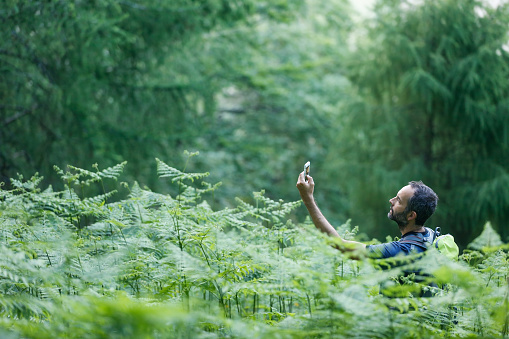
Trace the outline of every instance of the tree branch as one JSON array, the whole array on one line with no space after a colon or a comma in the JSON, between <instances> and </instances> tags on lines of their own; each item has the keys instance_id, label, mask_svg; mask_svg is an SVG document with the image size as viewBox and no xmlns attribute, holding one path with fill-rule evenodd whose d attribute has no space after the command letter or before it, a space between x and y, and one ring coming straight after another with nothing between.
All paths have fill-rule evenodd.
<instances>
[{"instance_id":1,"label":"tree branch","mask_svg":"<svg viewBox=\"0 0 509 339\"><path fill-rule=\"evenodd\" d=\"M26 115L31 114L35 109L35 104L32 108L28 109L24 109L21 107L10 107L2 105L0 105L0 110L5 110L10 109L15 110L19 110L19 112L18 112L12 116L7 118L3 121L3 126L6 126L19 119Z\"/></svg>"}]
</instances>

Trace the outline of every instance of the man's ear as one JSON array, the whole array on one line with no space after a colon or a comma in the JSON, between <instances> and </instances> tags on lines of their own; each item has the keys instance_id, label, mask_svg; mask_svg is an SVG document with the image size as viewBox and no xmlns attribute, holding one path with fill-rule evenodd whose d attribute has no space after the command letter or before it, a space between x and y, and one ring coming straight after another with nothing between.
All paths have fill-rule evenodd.
<instances>
[{"instance_id":1,"label":"man's ear","mask_svg":"<svg viewBox=\"0 0 509 339\"><path fill-rule=\"evenodd\" d=\"M407 214L407 219L408 221L416 219L417 215L418 214L414 211L412 211Z\"/></svg>"}]
</instances>

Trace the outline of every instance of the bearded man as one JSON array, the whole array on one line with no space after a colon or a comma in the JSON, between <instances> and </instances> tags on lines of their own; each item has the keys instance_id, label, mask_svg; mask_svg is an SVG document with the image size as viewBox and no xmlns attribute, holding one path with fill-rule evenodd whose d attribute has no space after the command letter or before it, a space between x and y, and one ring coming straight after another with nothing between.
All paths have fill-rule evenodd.
<instances>
[{"instance_id":1,"label":"bearded man","mask_svg":"<svg viewBox=\"0 0 509 339\"><path fill-rule=\"evenodd\" d=\"M402 235L401 240L377 245L366 245L359 242L342 239L334 228L323 215L315 202L313 194L315 185L312 177L302 172L299 176L296 186L316 228L333 237L337 237L339 241L338 249L342 251L355 251L357 257L364 255L374 258L385 258L423 252L434 241L434 231L423 225L434 212L437 206L438 198L435 192L421 181L411 181L408 185L401 188L395 197L389 200L391 206L387 217L396 222Z\"/></svg>"}]
</instances>

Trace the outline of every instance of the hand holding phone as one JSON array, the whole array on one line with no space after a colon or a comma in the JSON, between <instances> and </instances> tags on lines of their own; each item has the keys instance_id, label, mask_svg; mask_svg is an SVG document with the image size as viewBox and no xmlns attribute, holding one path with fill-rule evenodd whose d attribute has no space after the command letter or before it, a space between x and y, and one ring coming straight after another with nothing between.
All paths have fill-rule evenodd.
<instances>
[{"instance_id":1,"label":"hand holding phone","mask_svg":"<svg viewBox=\"0 0 509 339\"><path fill-rule=\"evenodd\" d=\"M308 181L307 176L309 175L310 171L310 163L309 161L304 165L304 169L305 181L306 182Z\"/></svg>"}]
</instances>

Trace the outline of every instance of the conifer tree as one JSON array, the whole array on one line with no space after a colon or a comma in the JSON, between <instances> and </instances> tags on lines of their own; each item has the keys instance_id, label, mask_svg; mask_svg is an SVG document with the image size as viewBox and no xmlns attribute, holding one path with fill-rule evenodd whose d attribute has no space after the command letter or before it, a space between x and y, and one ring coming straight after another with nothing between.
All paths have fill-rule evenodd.
<instances>
[{"instance_id":1,"label":"conifer tree","mask_svg":"<svg viewBox=\"0 0 509 339\"><path fill-rule=\"evenodd\" d=\"M183 150L196 148L196 141L206 134L215 116L215 94L236 76L227 66L230 59L241 58L248 41L243 40L242 30L248 34L258 22L291 21L302 6L303 1L267 1L253 0L233 2L225 0L196 1L192 0L96 1L24 1L12 0L3 5L0 11L0 68L2 72L0 83L0 168L1 180L6 182L18 172L28 175L37 171L43 172L48 183L59 180L51 170L53 165L64 166L69 163L84 167L96 161L105 167L126 160L132 165L127 177L145 177L149 185L157 181L150 163L155 156L178 159Z\"/></svg>"},{"instance_id":2,"label":"conifer tree","mask_svg":"<svg viewBox=\"0 0 509 339\"><path fill-rule=\"evenodd\" d=\"M509 148L509 92L508 3L495 7L481 1L425 0L417 4L404 1L380 0L375 8L376 17L367 24L368 40L360 43L350 65L350 78L358 89L358 96L353 99L344 117L343 129L336 140L341 156L331 160L352 200L352 213L361 224L379 225L388 222L381 211L388 208L387 201L397 189L411 180L422 180L436 191L440 198L438 211L430 223L452 232L463 245L478 234L487 220L491 220L504 239L509 235L505 224L509 213L509 161L507 155Z\"/></svg>"}]
</instances>

